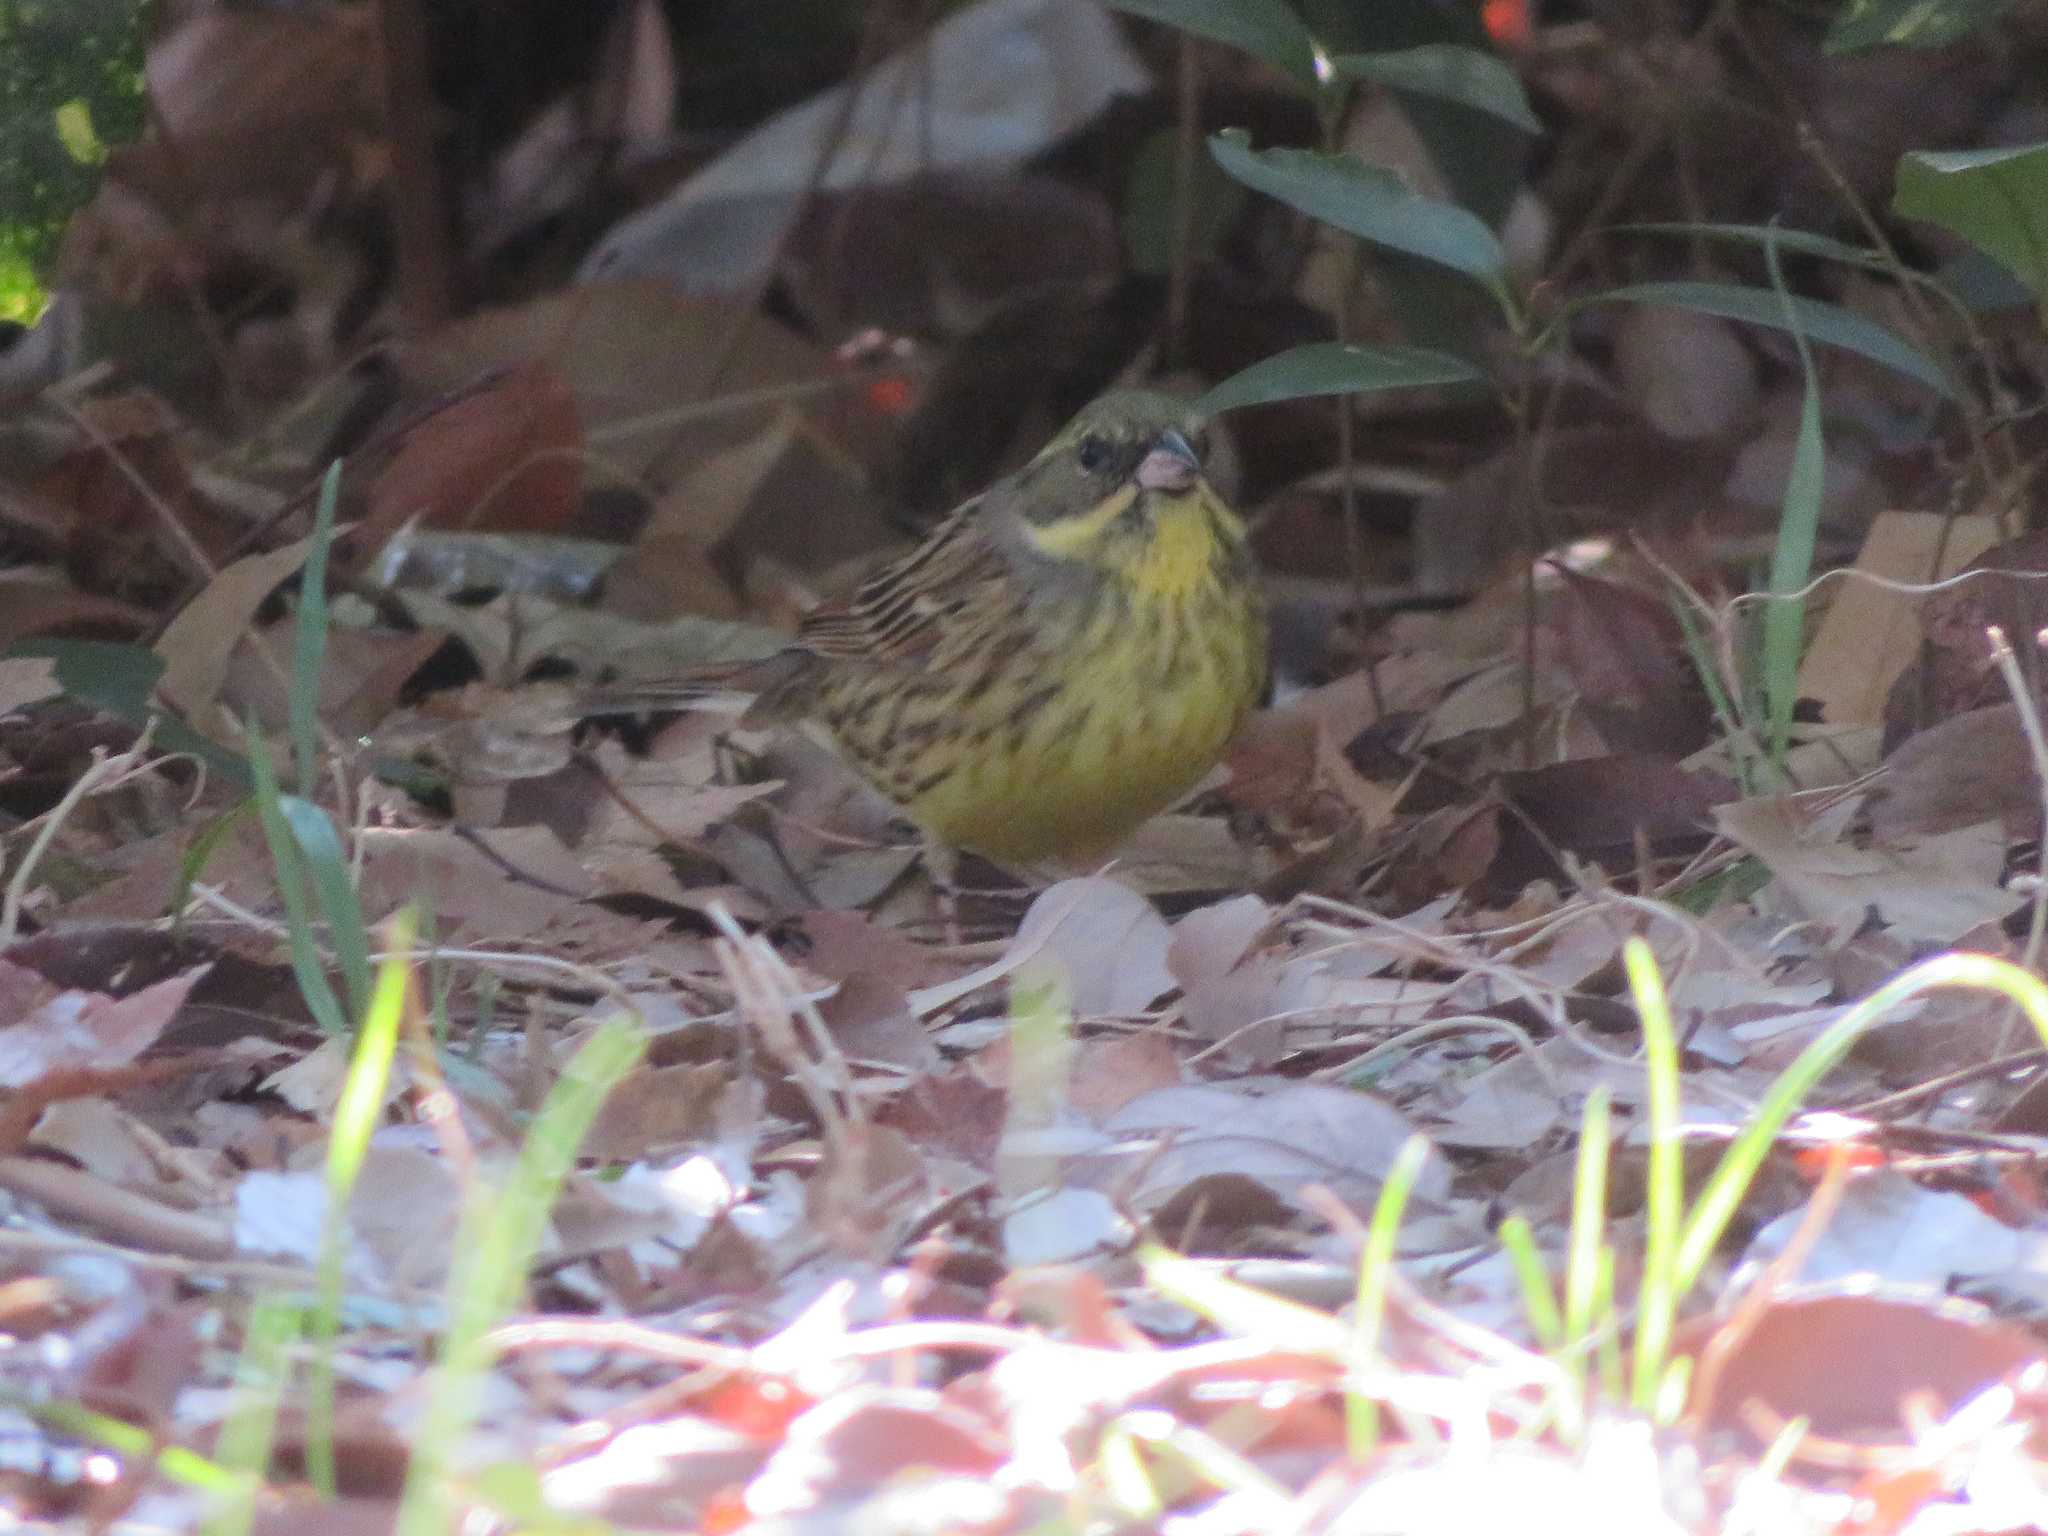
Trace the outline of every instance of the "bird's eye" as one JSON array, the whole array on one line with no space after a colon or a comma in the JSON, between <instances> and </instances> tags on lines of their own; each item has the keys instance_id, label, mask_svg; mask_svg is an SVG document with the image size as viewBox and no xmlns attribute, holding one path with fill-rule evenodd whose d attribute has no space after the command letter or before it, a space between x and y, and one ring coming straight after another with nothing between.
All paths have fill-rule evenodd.
<instances>
[{"instance_id":1,"label":"bird's eye","mask_svg":"<svg viewBox=\"0 0 2048 1536\"><path fill-rule=\"evenodd\" d=\"M1112 448L1109 442L1102 437L1090 434L1082 439L1077 448L1078 461L1084 472L1093 473L1106 468L1112 456Z\"/></svg>"}]
</instances>

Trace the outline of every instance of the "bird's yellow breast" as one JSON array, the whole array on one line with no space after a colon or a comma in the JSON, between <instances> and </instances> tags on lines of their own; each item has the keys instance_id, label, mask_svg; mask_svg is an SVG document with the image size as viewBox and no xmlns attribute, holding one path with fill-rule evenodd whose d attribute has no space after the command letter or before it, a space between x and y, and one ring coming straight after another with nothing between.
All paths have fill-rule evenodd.
<instances>
[{"instance_id":1,"label":"bird's yellow breast","mask_svg":"<svg viewBox=\"0 0 2048 1536\"><path fill-rule=\"evenodd\" d=\"M1192 787L1208 771L1264 689L1266 634L1262 601L1234 535L1214 519L1231 515L1192 496L1162 511L1148 537L1130 551L1081 613L1046 620L1065 634L990 695L958 705L959 753L951 772L903 801L913 819L945 843L1011 862L1098 856Z\"/></svg>"}]
</instances>

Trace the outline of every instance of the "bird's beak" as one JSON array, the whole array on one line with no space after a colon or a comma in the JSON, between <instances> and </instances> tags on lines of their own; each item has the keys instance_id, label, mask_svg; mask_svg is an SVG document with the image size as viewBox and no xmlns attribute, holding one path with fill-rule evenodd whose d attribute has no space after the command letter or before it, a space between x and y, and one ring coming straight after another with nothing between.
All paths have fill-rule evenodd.
<instances>
[{"instance_id":1,"label":"bird's beak","mask_svg":"<svg viewBox=\"0 0 2048 1536\"><path fill-rule=\"evenodd\" d=\"M1192 486L1200 474L1201 466L1198 456L1180 431L1169 427L1157 437L1136 471L1136 481L1146 491L1181 492Z\"/></svg>"}]
</instances>

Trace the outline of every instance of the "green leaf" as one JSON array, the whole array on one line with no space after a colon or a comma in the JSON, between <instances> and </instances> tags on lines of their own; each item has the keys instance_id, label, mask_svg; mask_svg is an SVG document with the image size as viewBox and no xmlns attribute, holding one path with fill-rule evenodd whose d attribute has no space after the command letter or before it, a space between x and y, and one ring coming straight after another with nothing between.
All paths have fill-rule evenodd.
<instances>
[{"instance_id":1,"label":"green leaf","mask_svg":"<svg viewBox=\"0 0 2048 1536\"><path fill-rule=\"evenodd\" d=\"M2034 295L2010 270L1981 251L1969 248L1942 265L1934 275L1958 300L1973 311L1987 313L2026 307L2034 304Z\"/></svg>"},{"instance_id":2,"label":"green leaf","mask_svg":"<svg viewBox=\"0 0 2048 1536\"><path fill-rule=\"evenodd\" d=\"M1837 306L1798 296L1785 296L1742 285L1671 281L1636 284L1595 295L1584 303L1630 302L1672 306L1787 331L1789 317L1809 340L1855 352L1924 384L1946 398L1955 398L1955 388L1939 367L1889 329Z\"/></svg>"},{"instance_id":3,"label":"green leaf","mask_svg":"<svg viewBox=\"0 0 2048 1536\"><path fill-rule=\"evenodd\" d=\"M1908 152L1899 162L1894 208L1902 216L1934 222L1964 238L2011 270L2038 297L2048 294L2048 142L2026 146L1962 152Z\"/></svg>"},{"instance_id":4,"label":"green leaf","mask_svg":"<svg viewBox=\"0 0 2048 1536\"><path fill-rule=\"evenodd\" d=\"M301 575L301 590L296 623L292 676L289 698L289 736L298 770L300 794L312 796L317 772L317 715L328 628L326 569L333 533L342 463L338 458L325 475L316 504L312 542Z\"/></svg>"},{"instance_id":5,"label":"green leaf","mask_svg":"<svg viewBox=\"0 0 2048 1536\"><path fill-rule=\"evenodd\" d=\"M1986 26L2011 8L2012 0L1847 0L1831 25L1822 46L1831 55L1850 53L1885 45L1914 48L1942 47Z\"/></svg>"},{"instance_id":6,"label":"green leaf","mask_svg":"<svg viewBox=\"0 0 2048 1536\"><path fill-rule=\"evenodd\" d=\"M278 808L303 860L328 925L329 941L340 963L347 989L351 1018L359 1022L370 1000L372 972L368 957L369 949L362 909L352 883L348 854L327 812L309 800L289 794L279 796Z\"/></svg>"},{"instance_id":7,"label":"green leaf","mask_svg":"<svg viewBox=\"0 0 2048 1536\"><path fill-rule=\"evenodd\" d=\"M1210 138L1211 153L1224 170L1246 184L1312 216L1362 238L1473 276L1498 292L1503 288L1504 254L1492 230L1466 210L1416 194L1392 173L1346 156L1289 148L1253 151L1243 130L1228 129Z\"/></svg>"},{"instance_id":8,"label":"green leaf","mask_svg":"<svg viewBox=\"0 0 2048 1536\"><path fill-rule=\"evenodd\" d=\"M1542 126L1530 106L1518 75L1498 57L1479 49L1451 44L1434 44L1393 51L1337 56L1329 62L1338 77L1372 81L1407 94L1436 98L1486 113L1532 134L1541 134Z\"/></svg>"},{"instance_id":9,"label":"green leaf","mask_svg":"<svg viewBox=\"0 0 2048 1536\"><path fill-rule=\"evenodd\" d=\"M1245 406L1306 397L1452 384L1485 384L1486 375L1464 359L1432 349L1405 347L1369 347L1337 343L1319 343L1297 347L1255 363L1215 386L1196 403L1196 410L1206 416Z\"/></svg>"},{"instance_id":10,"label":"green leaf","mask_svg":"<svg viewBox=\"0 0 2048 1536\"><path fill-rule=\"evenodd\" d=\"M234 787L245 788L251 783L246 762L173 718L162 715L151 702L151 692L165 667L162 658L147 648L123 643L39 638L18 643L0 654L6 656L48 658L54 662L57 681L68 695L138 727L156 718L155 743L164 750L185 753L204 760L211 770L225 775Z\"/></svg>"},{"instance_id":11,"label":"green leaf","mask_svg":"<svg viewBox=\"0 0 2048 1536\"><path fill-rule=\"evenodd\" d=\"M1313 93L1320 88L1315 41L1298 15L1284 0L1106 0L1112 8L1137 17L1173 26L1194 35L1235 47L1263 61Z\"/></svg>"},{"instance_id":12,"label":"green leaf","mask_svg":"<svg viewBox=\"0 0 2048 1536\"><path fill-rule=\"evenodd\" d=\"M1763 630L1763 666L1771 762L1783 775L1797 693L1797 673L1805 637L1806 602L1797 595L1811 578L1824 486L1825 459L1818 377L1805 331L1792 310L1792 298L1785 290L1776 250L1766 250L1777 299L1785 309L1801 365L1803 388L1801 417L1781 507L1781 516L1771 571L1771 600L1766 609Z\"/></svg>"},{"instance_id":13,"label":"green leaf","mask_svg":"<svg viewBox=\"0 0 2048 1536\"><path fill-rule=\"evenodd\" d=\"M1873 250L1815 233L1768 224L1653 222L1615 226L1613 233L1658 235L1694 238L1766 247L1774 244L1780 251L1811 256L1869 269L1883 269L1886 265L1883 255Z\"/></svg>"},{"instance_id":14,"label":"green leaf","mask_svg":"<svg viewBox=\"0 0 2048 1536\"><path fill-rule=\"evenodd\" d=\"M305 863L281 807L282 798L267 746L259 731L251 731L250 767L256 805L276 874L280 898L285 906L291 963L303 998L323 1032L336 1039L348 1035L349 1021L326 975L313 929L312 906L307 893Z\"/></svg>"}]
</instances>

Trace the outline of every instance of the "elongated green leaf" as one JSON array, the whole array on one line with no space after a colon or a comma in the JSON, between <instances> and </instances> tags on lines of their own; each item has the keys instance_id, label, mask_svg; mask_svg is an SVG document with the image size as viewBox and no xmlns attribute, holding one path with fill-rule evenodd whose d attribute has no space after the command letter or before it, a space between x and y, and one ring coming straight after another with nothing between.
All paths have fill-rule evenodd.
<instances>
[{"instance_id":1,"label":"elongated green leaf","mask_svg":"<svg viewBox=\"0 0 2048 1536\"><path fill-rule=\"evenodd\" d=\"M1346 156L1290 148L1253 150L1244 131L1231 128L1210 139L1211 153L1224 170L1244 183L1325 222L1367 240L1465 273L1499 290L1505 263L1504 253L1492 231L1469 211L1416 194L1392 173Z\"/></svg>"},{"instance_id":2,"label":"elongated green leaf","mask_svg":"<svg viewBox=\"0 0 2048 1536\"><path fill-rule=\"evenodd\" d=\"M417 1429L396 1528L400 1536L442 1536L452 1528L455 1479L449 1468L473 1442L471 1433L481 1412L492 1355L485 1336L512 1310L526 1281L528 1265L547 1232L547 1222L584 1136L611 1089L628 1074L646 1052L646 1028L636 1013L627 1020L612 1018L589 1035L554 1085L522 1144L519 1157L501 1188L480 1190L466 1199L455 1247L456 1264L447 1289L448 1326Z\"/></svg>"},{"instance_id":3,"label":"elongated green leaf","mask_svg":"<svg viewBox=\"0 0 2048 1536\"><path fill-rule=\"evenodd\" d=\"M1337 77L1372 81L1401 92L1440 99L1486 113L1535 135L1543 131L1516 73L1498 57L1482 50L1453 44L1434 44L1399 50L1338 56L1329 61Z\"/></svg>"},{"instance_id":4,"label":"elongated green leaf","mask_svg":"<svg viewBox=\"0 0 2048 1536\"><path fill-rule=\"evenodd\" d=\"M1846 0L1826 35L1823 46L1828 54L1852 53L1884 45L1917 48L1942 47L1990 24L2011 7L2012 0Z\"/></svg>"},{"instance_id":5,"label":"elongated green leaf","mask_svg":"<svg viewBox=\"0 0 2048 1536\"><path fill-rule=\"evenodd\" d=\"M1315 41L1297 13L1283 0L1106 0L1112 8L1142 18L1170 25L1195 35L1241 49L1286 75L1312 93L1319 88Z\"/></svg>"},{"instance_id":6,"label":"elongated green leaf","mask_svg":"<svg viewBox=\"0 0 2048 1536\"><path fill-rule=\"evenodd\" d=\"M372 977L366 929L359 901L352 884L347 854L327 812L313 802L294 795L280 795L278 805L281 814L303 859L328 927L329 941L339 961L347 990L351 1018L359 1022L370 999Z\"/></svg>"},{"instance_id":7,"label":"elongated green leaf","mask_svg":"<svg viewBox=\"0 0 2048 1536\"><path fill-rule=\"evenodd\" d=\"M1793 459L1787 477L1771 571L1771 598L1764 618L1763 665L1771 763L1783 774L1797 692L1797 673L1804 642L1806 602L1796 596L1810 580L1822 507L1825 461L1818 376L1805 332L1793 313L1775 248L1766 250L1777 299L1784 306L1799 357L1803 382L1802 410Z\"/></svg>"},{"instance_id":8,"label":"elongated green leaf","mask_svg":"<svg viewBox=\"0 0 2048 1536\"><path fill-rule=\"evenodd\" d=\"M1812 256L1874 270L1887 265L1879 252L1815 233L1767 224L1653 222L1615 226L1613 233L1660 235L1703 239L1765 247L1774 243L1781 251Z\"/></svg>"},{"instance_id":9,"label":"elongated green leaf","mask_svg":"<svg viewBox=\"0 0 2048 1536\"><path fill-rule=\"evenodd\" d=\"M2048 142L2023 147L1947 153L1915 151L1900 158L1894 206L1902 216L1933 222L1956 233L2012 271L2037 296L2048 295Z\"/></svg>"},{"instance_id":10,"label":"elongated green leaf","mask_svg":"<svg viewBox=\"0 0 2048 1536\"><path fill-rule=\"evenodd\" d=\"M324 1033L338 1038L349 1033L349 1019L325 974L314 931L312 904L307 895L305 862L281 806L282 797L261 731L252 730L250 763L255 802L276 872L279 893L286 910L291 962L303 999Z\"/></svg>"},{"instance_id":11,"label":"elongated green leaf","mask_svg":"<svg viewBox=\"0 0 2048 1536\"><path fill-rule=\"evenodd\" d=\"M381 1121L412 971L411 955L418 917L409 905L396 913L387 930L390 951L378 969L374 991L360 1015L354 1051L334 1113L326 1169L326 1201L318 1263L319 1295L308 1329L314 1348L306 1396L306 1457L309 1480L325 1498L335 1496L335 1342L339 1335L349 1237L347 1214L368 1150L368 1143Z\"/></svg>"},{"instance_id":12,"label":"elongated green leaf","mask_svg":"<svg viewBox=\"0 0 2048 1536\"><path fill-rule=\"evenodd\" d=\"M1197 402L1196 409L1207 416L1235 408L1296 398L1452 384L1485 384L1486 374L1464 359L1432 349L1404 347L1371 347L1334 343L1316 343L1293 348L1253 364L1215 386Z\"/></svg>"},{"instance_id":13,"label":"elongated green leaf","mask_svg":"<svg viewBox=\"0 0 2048 1536\"><path fill-rule=\"evenodd\" d=\"M1938 366L1890 330L1838 306L1798 296L1780 296L1769 291L1738 285L1675 281L1636 284L1595 295L1584 303L1630 302L1678 307L1784 330L1788 328L1788 311L1808 340L1853 351L1928 386L1946 398L1955 398L1955 388Z\"/></svg>"},{"instance_id":14,"label":"elongated green leaf","mask_svg":"<svg viewBox=\"0 0 2048 1536\"><path fill-rule=\"evenodd\" d=\"M299 793L312 796L317 772L317 713L328 626L326 568L332 540L342 465L337 459L326 474L316 503L313 539L302 573L289 704L289 734L298 771Z\"/></svg>"}]
</instances>

